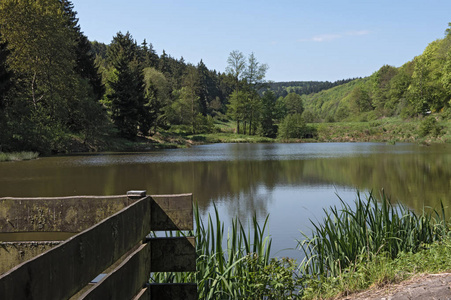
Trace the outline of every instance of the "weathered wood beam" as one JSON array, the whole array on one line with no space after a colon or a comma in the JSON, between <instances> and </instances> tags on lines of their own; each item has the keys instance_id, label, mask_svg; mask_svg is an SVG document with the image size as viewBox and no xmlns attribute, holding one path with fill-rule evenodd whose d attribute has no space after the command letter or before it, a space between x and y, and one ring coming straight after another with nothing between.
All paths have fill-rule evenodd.
<instances>
[{"instance_id":1,"label":"weathered wood beam","mask_svg":"<svg viewBox=\"0 0 451 300\"><path fill-rule=\"evenodd\" d=\"M196 271L196 256L195 241L194 237L169 237L165 238L154 238L148 239L148 243L150 243L151 249L151 272L183 272Z\"/></svg>"},{"instance_id":2,"label":"weathered wood beam","mask_svg":"<svg viewBox=\"0 0 451 300\"><path fill-rule=\"evenodd\" d=\"M105 299L114 300L131 299L144 288L150 277L150 268L151 264L150 259L150 244L143 244L123 261L118 267L111 272L99 282L94 285L92 288L78 299L91 300Z\"/></svg>"},{"instance_id":3,"label":"weathered wood beam","mask_svg":"<svg viewBox=\"0 0 451 300\"><path fill-rule=\"evenodd\" d=\"M53 198L0 198L0 232L6 232L80 232L96 224L115 213L126 207L132 201L125 195L117 196L84 196Z\"/></svg>"},{"instance_id":4,"label":"weathered wood beam","mask_svg":"<svg viewBox=\"0 0 451 300\"><path fill-rule=\"evenodd\" d=\"M131 248L143 239L150 231L150 215L151 197L146 197L136 202L87 230L71 238L62 244L40 255L29 261L17 266L0 277L0 295L5 299L65 299L69 298L117 260Z\"/></svg>"},{"instance_id":5,"label":"weathered wood beam","mask_svg":"<svg viewBox=\"0 0 451 300\"><path fill-rule=\"evenodd\" d=\"M153 231L168 230L193 230L193 205L192 194L181 194L179 195L153 195L151 196L154 201L152 203L152 223L151 228Z\"/></svg>"}]
</instances>

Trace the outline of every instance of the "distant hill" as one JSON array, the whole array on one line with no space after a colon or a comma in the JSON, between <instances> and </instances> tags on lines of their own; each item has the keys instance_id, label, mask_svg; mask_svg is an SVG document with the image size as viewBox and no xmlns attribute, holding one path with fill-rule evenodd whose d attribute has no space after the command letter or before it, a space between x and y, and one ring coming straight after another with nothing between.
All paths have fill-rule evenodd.
<instances>
[{"instance_id":1,"label":"distant hill","mask_svg":"<svg viewBox=\"0 0 451 300\"><path fill-rule=\"evenodd\" d=\"M275 93L277 99L279 97L284 97L290 93L295 93L301 95L306 95L319 92L325 90L347 83L355 79L355 78L351 79L347 79L339 80L334 82L324 81L301 81L279 82L275 82L269 83L269 89Z\"/></svg>"},{"instance_id":2,"label":"distant hill","mask_svg":"<svg viewBox=\"0 0 451 300\"><path fill-rule=\"evenodd\" d=\"M400 67L385 65L368 77L351 80L343 84L315 93L307 93L308 88L320 88L321 82L303 85L306 87L303 97L304 107L304 118L310 122L359 121L370 121L385 117L400 117L404 119L413 117L422 116L438 113L443 119L450 119L451 115L451 22L450 27L446 32L445 37L431 42L422 53ZM282 91L294 91L297 87L292 83L276 83L273 88Z\"/></svg>"}]
</instances>

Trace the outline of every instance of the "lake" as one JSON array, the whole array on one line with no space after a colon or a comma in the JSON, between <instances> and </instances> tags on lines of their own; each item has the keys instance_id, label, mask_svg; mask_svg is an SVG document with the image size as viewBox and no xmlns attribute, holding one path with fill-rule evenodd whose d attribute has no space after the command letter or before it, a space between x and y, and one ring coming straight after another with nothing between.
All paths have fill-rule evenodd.
<instances>
[{"instance_id":1,"label":"lake","mask_svg":"<svg viewBox=\"0 0 451 300\"><path fill-rule=\"evenodd\" d=\"M231 219L237 217L244 222L251 219L254 213L261 222L269 214L269 232L273 240L272 255L300 258L300 252L287 248L296 248L296 239L302 239L300 231L310 232L310 220L320 221L324 215L323 209L333 205L339 205L338 195L347 203L355 199L357 190L379 194L382 188L392 198L419 212L426 206L438 208L442 200L445 206L450 205L451 177L451 145L442 144L427 146L412 144L389 145L380 143L323 143L277 144L216 144L195 146L187 149L175 149L136 153L102 153L47 157L29 161L0 163L0 197L46 197L80 195L104 195L125 194L128 190L145 189L150 194L193 193L204 217L213 211L213 202L218 209L221 217L228 225Z\"/></svg>"}]
</instances>

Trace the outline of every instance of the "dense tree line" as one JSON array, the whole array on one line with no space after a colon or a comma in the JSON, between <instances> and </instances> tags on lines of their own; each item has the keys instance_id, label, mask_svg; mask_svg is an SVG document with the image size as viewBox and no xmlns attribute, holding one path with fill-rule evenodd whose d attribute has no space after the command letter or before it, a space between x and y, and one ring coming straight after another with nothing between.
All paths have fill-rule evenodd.
<instances>
[{"instance_id":1,"label":"dense tree line","mask_svg":"<svg viewBox=\"0 0 451 300\"><path fill-rule=\"evenodd\" d=\"M358 78L351 78L349 79L338 80L334 82L324 81L303 81L281 82L273 82L269 83L269 89L274 92L276 97L286 97L290 93L295 93L299 95L306 95L319 92L325 90L347 83Z\"/></svg>"},{"instance_id":2,"label":"dense tree line","mask_svg":"<svg viewBox=\"0 0 451 300\"><path fill-rule=\"evenodd\" d=\"M7 150L33 149L44 151L56 149L66 145L68 134L76 134L88 140L103 122L101 106L96 102L103 94L103 87L94 62L94 57L90 52L90 44L81 31L70 1L45 0L41 1L24 0L18 1L5 0L0 3L0 57L1 73L0 84L2 88L0 113L2 117L0 134L2 147Z\"/></svg>"},{"instance_id":3,"label":"dense tree line","mask_svg":"<svg viewBox=\"0 0 451 300\"><path fill-rule=\"evenodd\" d=\"M386 64L369 77L355 80L346 84L319 93L306 96L305 100L306 110L305 114L317 121L337 121L348 120L365 121L383 117L398 116L404 118L408 118L438 113L445 118L449 118L451 114L450 108L451 103L451 35L449 27L443 39L439 39L429 44L422 54L398 68Z\"/></svg>"}]
</instances>

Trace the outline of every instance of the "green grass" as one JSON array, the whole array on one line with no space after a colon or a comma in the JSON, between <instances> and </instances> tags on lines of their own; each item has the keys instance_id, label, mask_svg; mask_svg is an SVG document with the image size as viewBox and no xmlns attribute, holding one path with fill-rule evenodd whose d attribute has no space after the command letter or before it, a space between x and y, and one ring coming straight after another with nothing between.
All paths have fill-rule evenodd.
<instances>
[{"instance_id":1,"label":"green grass","mask_svg":"<svg viewBox=\"0 0 451 300\"><path fill-rule=\"evenodd\" d=\"M385 253L380 253L371 257L361 256L351 265L342 271L341 275L334 277L311 277L305 280L304 299L325 299L348 295L354 293L371 288L382 288L388 284L396 284L413 277L418 274L433 274L451 271L451 238L447 236L442 241L436 242L426 246L417 253L407 252L402 252L394 259Z\"/></svg>"},{"instance_id":2,"label":"green grass","mask_svg":"<svg viewBox=\"0 0 451 300\"><path fill-rule=\"evenodd\" d=\"M8 153L0 152L0 162L10 161L14 161L29 160L36 159L39 155L39 153L35 152L14 152Z\"/></svg>"},{"instance_id":3,"label":"green grass","mask_svg":"<svg viewBox=\"0 0 451 300\"><path fill-rule=\"evenodd\" d=\"M201 134L188 136L186 137L196 142L211 143L271 143L276 141L270 138L263 137L256 135L247 135L231 133L219 132L221 133Z\"/></svg>"},{"instance_id":4,"label":"green grass","mask_svg":"<svg viewBox=\"0 0 451 300\"><path fill-rule=\"evenodd\" d=\"M451 143L451 122L443 117L438 117L439 121L437 123L441 130L439 134L435 136L434 132L425 135L422 131L421 125L424 119L417 118L406 120L394 117L364 122L312 123L308 125L316 129L318 135L313 139L292 139L288 140L267 138L256 135L246 135L234 133L235 127L235 122L216 122L215 127L217 132L205 134L184 135L184 138L191 140L196 143L247 143L296 142L384 142L390 144L395 144L398 142L405 142L425 144L436 143ZM431 116L427 118L435 118L435 116Z\"/></svg>"},{"instance_id":5,"label":"green grass","mask_svg":"<svg viewBox=\"0 0 451 300\"><path fill-rule=\"evenodd\" d=\"M431 143L447 143L451 142L451 121L444 119L440 120L438 124L442 129L439 135L429 134L425 136L421 132L421 127L422 119L403 120L399 118L386 118L367 122L348 122L326 123L314 123L309 125L316 127L318 134L318 141L327 142L387 142L392 144L398 142Z\"/></svg>"}]
</instances>

